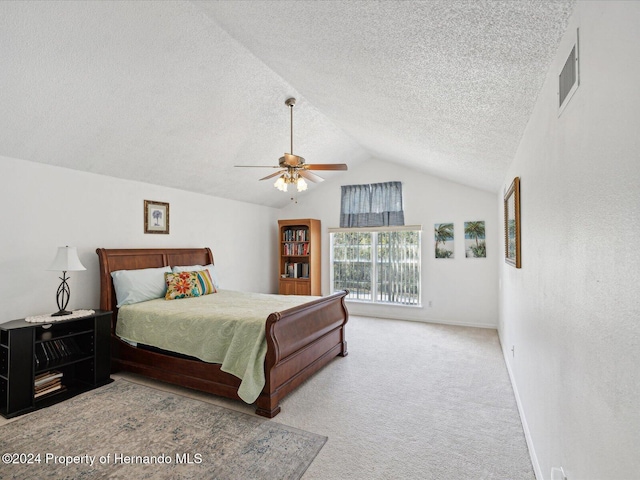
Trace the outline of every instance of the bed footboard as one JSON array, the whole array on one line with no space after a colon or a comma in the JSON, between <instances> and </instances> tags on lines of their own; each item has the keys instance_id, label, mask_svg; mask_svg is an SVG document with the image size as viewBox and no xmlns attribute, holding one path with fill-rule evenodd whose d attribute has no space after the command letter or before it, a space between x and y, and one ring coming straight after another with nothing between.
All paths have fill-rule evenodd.
<instances>
[{"instance_id":1,"label":"bed footboard","mask_svg":"<svg viewBox=\"0 0 640 480\"><path fill-rule=\"evenodd\" d=\"M326 297L280 312L271 314L267 319L266 327L267 355L265 361L265 386L257 401L257 414L271 418L280 412L280 400L338 355L347 356L347 344L345 338L345 326L348 320L348 313L344 301L348 292L340 291Z\"/></svg>"}]
</instances>

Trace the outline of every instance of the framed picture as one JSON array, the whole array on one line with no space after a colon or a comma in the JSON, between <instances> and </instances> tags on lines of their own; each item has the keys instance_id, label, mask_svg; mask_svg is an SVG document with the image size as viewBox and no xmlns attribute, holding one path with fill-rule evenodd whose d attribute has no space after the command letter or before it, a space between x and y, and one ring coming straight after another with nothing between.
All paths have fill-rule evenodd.
<instances>
[{"instance_id":1,"label":"framed picture","mask_svg":"<svg viewBox=\"0 0 640 480\"><path fill-rule=\"evenodd\" d=\"M441 258L454 259L454 227L453 223L440 223L434 225L435 254L435 258Z\"/></svg>"},{"instance_id":2,"label":"framed picture","mask_svg":"<svg viewBox=\"0 0 640 480\"><path fill-rule=\"evenodd\" d=\"M517 268L521 268L521 242L520 231L521 227L520 212L520 178L516 177L507 191L504 197L504 210L505 262Z\"/></svg>"},{"instance_id":3,"label":"framed picture","mask_svg":"<svg viewBox=\"0 0 640 480\"><path fill-rule=\"evenodd\" d=\"M471 221L467 222L464 222L465 244L465 254L466 258L486 258L485 224L485 221Z\"/></svg>"},{"instance_id":4,"label":"framed picture","mask_svg":"<svg viewBox=\"0 0 640 480\"><path fill-rule=\"evenodd\" d=\"M144 202L144 233L157 234L169 234L169 203L146 200Z\"/></svg>"}]
</instances>

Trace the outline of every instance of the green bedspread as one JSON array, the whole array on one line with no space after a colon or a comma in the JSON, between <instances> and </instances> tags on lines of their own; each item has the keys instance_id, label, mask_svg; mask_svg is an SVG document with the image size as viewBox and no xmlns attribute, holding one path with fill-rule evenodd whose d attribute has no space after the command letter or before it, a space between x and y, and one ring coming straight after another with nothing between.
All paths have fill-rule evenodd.
<instances>
[{"instance_id":1,"label":"green bedspread","mask_svg":"<svg viewBox=\"0 0 640 480\"><path fill-rule=\"evenodd\" d=\"M266 319L270 313L286 310L319 297L274 295L220 290L216 293L200 297L172 300L158 299L120 307L115 333L122 339L196 357L206 362L221 364L221 370L242 379L238 394L246 403L254 403L265 385L264 364L267 349L265 335Z\"/></svg>"}]
</instances>

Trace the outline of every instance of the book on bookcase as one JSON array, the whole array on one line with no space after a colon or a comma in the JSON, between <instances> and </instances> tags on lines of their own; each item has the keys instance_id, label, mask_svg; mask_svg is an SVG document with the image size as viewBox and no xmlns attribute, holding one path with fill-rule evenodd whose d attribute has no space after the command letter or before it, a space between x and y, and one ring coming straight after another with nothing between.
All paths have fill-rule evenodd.
<instances>
[{"instance_id":1,"label":"book on bookcase","mask_svg":"<svg viewBox=\"0 0 640 480\"><path fill-rule=\"evenodd\" d=\"M36 376L34 380L34 398L38 398L51 393L62 391L66 388L62 383L63 373L53 370L42 373Z\"/></svg>"},{"instance_id":2,"label":"book on bookcase","mask_svg":"<svg viewBox=\"0 0 640 480\"><path fill-rule=\"evenodd\" d=\"M309 278L309 274L310 270L308 262L292 262L294 263L287 262L285 269L287 273L287 278Z\"/></svg>"},{"instance_id":3,"label":"book on bookcase","mask_svg":"<svg viewBox=\"0 0 640 480\"><path fill-rule=\"evenodd\" d=\"M66 339L57 339L40 342L36 344L35 353L35 362L37 368L45 367L51 363L66 359L82 352L73 338Z\"/></svg>"}]
</instances>

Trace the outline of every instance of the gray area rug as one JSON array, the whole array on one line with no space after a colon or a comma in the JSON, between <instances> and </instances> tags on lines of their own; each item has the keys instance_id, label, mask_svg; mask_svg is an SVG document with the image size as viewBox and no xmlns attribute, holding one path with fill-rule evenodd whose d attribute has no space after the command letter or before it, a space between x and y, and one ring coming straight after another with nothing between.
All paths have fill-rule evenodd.
<instances>
[{"instance_id":1,"label":"gray area rug","mask_svg":"<svg viewBox=\"0 0 640 480\"><path fill-rule=\"evenodd\" d=\"M22 454L13 458L17 462L7 464L6 454L0 466L0 477L20 479L98 479L102 478L143 479L299 479L325 444L327 437L303 431L261 418L120 379L106 386L18 419L0 428L0 453Z\"/></svg>"}]
</instances>

